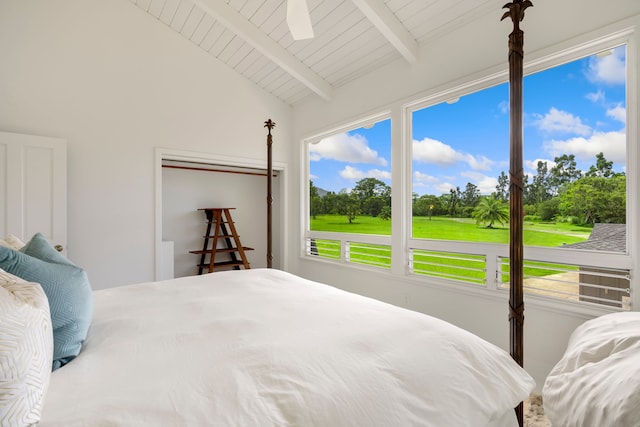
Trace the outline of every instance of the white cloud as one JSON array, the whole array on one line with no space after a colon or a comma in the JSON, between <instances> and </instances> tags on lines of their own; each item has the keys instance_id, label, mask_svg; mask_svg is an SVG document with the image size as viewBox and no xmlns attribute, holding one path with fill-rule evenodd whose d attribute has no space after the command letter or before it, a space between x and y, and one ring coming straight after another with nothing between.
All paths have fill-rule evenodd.
<instances>
[{"instance_id":1,"label":"white cloud","mask_svg":"<svg viewBox=\"0 0 640 427\"><path fill-rule=\"evenodd\" d=\"M442 194L449 193L450 190L456 188L456 185L453 184L448 182L442 182L440 183L435 185L435 188Z\"/></svg>"},{"instance_id":2,"label":"white cloud","mask_svg":"<svg viewBox=\"0 0 640 427\"><path fill-rule=\"evenodd\" d=\"M554 161L549 159L537 158L538 159L530 160L524 160L524 165L525 169L529 169L531 171L532 175L536 175L537 172L538 162L546 162L547 164L547 168L548 172L552 167L556 166Z\"/></svg>"},{"instance_id":3,"label":"white cloud","mask_svg":"<svg viewBox=\"0 0 640 427\"><path fill-rule=\"evenodd\" d=\"M571 133L581 135L587 135L591 132L591 128L588 125L584 124L580 118L568 112L556 109L554 106L544 116L536 115L537 119L535 122L540 129L546 132L552 132Z\"/></svg>"},{"instance_id":4,"label":"white cloud","mask_svg":"<svg viewBox=\"0 0 640 427\"><path fill-rule=\"evenodd\" d=\"M600 103L605 101L605 95L604 91L600 90L596 92L588 93L585 97L589 100L595 103Z\"/></svg>"},{"instance_id":5,"label":"white cloud","mask_svg":"<svg viewBox=\"0 0 640 427\"><path fill-rule=\"evenodd\" d=\"M439 178L417 171L415 172L414 173L414 182L427 183L435 183L439 182Z\"/></svg>"},{"instance_id":6,"label":"white cloud","mask_svg":"<svg viewBox=\"0 0 640 427\"><path fill-rule=\"evenodd\" d=\"M379 157L377 152L368 146L368 141L361 135L349 135L343 133L325 138L316 144L311 144L309 148L310 156L310 161L317 161L321 159L331 159L346 162L356 163L375 164L382 166L387 166L388 162L383 157Z\"/></svg>"},{"instance_id":7,"label":"white cloud","mask_svg":"<svg viewBox=\"0 0 640 427\"><path fill-rule=\"evenodd\" d=\"M497 178L488 176L480 173L469 171L460 173L463 177L469 178L471 183L477 186L481 194L487 195L494 192L498 183ZM462 192L465 189L461 187Z\"/></svg>"},{"instance_id":8,"label":"white cloud","mask_svg":"<svg viewBox=\"0 0 640 427\"><path fill-rule=\"evenodd\" d=\"M606 111L607 116L626 124L626 108L619 104L615 107L611 108Z\"/></svg>"},{"instance_id":9,"label":"white cloud","mask_svg":"<svg viewBox=\"0 0 640 427\"><path fill-rule=\"evenodd\" d=\"M625 163L626 159L626 133L623 131L614 131L612 132L596 132L591 136L587 138L581 137L572 138L565 140L554 140L545 143L545 147L552 155L557 156L567 153L573 153L577 158L585 160L593 160L598 153L602 152L607 160L617 163Z\"/></svg>"},{"instance_id":10,"label":"white cloud","mask_svg":"<svg viewBox=\"0 0 640 427\"><path fill-rule=\"evenodd\" d=\"M451 187L452 189L453 184L447 182L443 183L440 177L438 177L420 172L421 171L415 171L413 174L414 177L413 182L413 188L422 188L426 189L431 194L435 188L440 193L448 192Z\"/></svg>"},{"instance_id":11,"label":"white cloud","mask_svg":"<svg viewBox=\"0 0 640 427\"><path fill-rule=\"evenodd\" d=\"M430 175L417 171L415 171L413 175L414 175L413 186L415 188L425 188L429 193L440 194L449 193L450 189L454 188L457 186L451 182L445 181L441 181L441 178L449 179L451 177L438 177Z\"/></svg>"},{"instance_id":12,"label":"white cloud","mask_svg":"<svg viewBox=\"0 0 640 427\"><path fill-rule=\"evenodd\" d=\"M424 183L420 182L413 181L413 187L414 189L419 188L428 188L428 185Z\"/></svg>"},{"instance_id":13,"label":"white cloud","mask_svg":"<svg viewBox=\"0 0 640 427\"><path fill-rule=\"evenodd\" d=\"M473 170L489 170L496 163L483 155L475 156L457 151L452 147L440 141L433 139L427 137L420 141L413 140L413 157L415 161L426 163L436 164L440 166L451 166L459 162L466 162Z\"/></svg>"},{"instance_id":14,"label":"white cloud","mask_svg":"<svg viewBox=\"0 0 640 427\"><path fill-rule=\"evenodd\" d=\"M586 73L589 81L613 85L616 84L624 84L626 79L625 54L625 47L621 47L614 50L612 54L600 58L596 56L592 56L589 60L589 65Z\"/></svg>"},{"instance_id":15,"label":"white cloud","mask_svg":"<svg viewBox=\"0 0 640 427\"><path fill-rule=\"evenodd\" d=\"M363 171L356 168L350 166L346 166L340 173L340 176L346 179L355 180L359 180L365 178L376 178L382 180L387 179L391 179L391 173L388 171L384 171L376 169L372 169L368 171Z\"/></svg>"},{"instance_id":16,"label":"white cloud","mask_svg":"<svg viewBox=\"0 0 640 427\"><path fill-rule=\"evenodd\" d=\"M509 101L501 101L498 105L498 107L501 112L501 113L505 114L509 112L510 104L509 106Z\"/></svg>"},{"instance_id":17,"label":"white cloud","mask_svg":"<svg viewBox=\"0 0 640 427\"><path fill-rule=\"evenodd\" d=\"M464 159L473 170L477 170L486 171L490 170L496 162L482 155L475 157L469 154L465 154Z\"/></svg>"},{"instance_id":18,"label":"white cloud","mask_svg":"<svg viewBox=\"0 0 640 427\"><path fill-rule=\"evenodd\" d=\"M449 166L454 164L461 160L462 155L450 146L440 141L429 138L425 138L420 141L413 140L413 157L415 161L426 163L431 163L441 165Z\"/></svg>"}]
</instances>

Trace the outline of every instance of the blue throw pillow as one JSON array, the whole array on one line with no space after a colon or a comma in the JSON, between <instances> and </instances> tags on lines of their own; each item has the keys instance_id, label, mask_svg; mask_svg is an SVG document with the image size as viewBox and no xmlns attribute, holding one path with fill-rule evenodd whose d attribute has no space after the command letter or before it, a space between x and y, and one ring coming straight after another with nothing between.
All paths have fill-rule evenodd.
<instances>
[{"instance_id":1,"label":"blue throw pillow","mask_svg":"<svg viewBox=\"0 0 640 427\"><path fill-rule=\"evenodd\" d=\"M33 244L25 249L25 253L4 247L0 247L0 268L27 281L39 283L42 287L49 301L51 315L53 327L54 347L52 370L55 370L69 362L79 354L83 343L86 338L91 323L93 310L92 291L85 271L74 265L65 257L48 244L42 236L36 238ZM37 256L32 256L30 252Z\"/></svg>"},{"instance_id":2,"label":"blue throw pillow","mask_svg":"<svg viewBox=\"0 0 640 427\"><path fill-rule=\"evenodd\" d=\"M38 232L18 251L26 254L44 261L59 264L64 264L76 267L71 261L53 247L44 236L44 235Z\"/></svg>"}]
</instances>

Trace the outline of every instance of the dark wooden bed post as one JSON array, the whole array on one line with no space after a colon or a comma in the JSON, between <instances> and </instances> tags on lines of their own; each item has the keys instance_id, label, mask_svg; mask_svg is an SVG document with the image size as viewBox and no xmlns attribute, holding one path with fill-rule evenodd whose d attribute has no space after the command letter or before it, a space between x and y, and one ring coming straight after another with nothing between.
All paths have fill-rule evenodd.
<instances>
[{"instance_id":1,"label":"dark wooden bed post","mask_svg":"<svg viewBox=\"0 0 640 427\"><path fill-rule=\"evenodd\" d=\"M523 337L524 315L523 288L523 191L524 174L523 169L523 126L522 122L523 110L523 48L524 34L518 25L523 19L526 8L533 6L530 0L515 0L502 7L510 9L503 15L501 20L510 17L515 27L509 37L509 55L510 117L510 248L509 252L510 262L510 288L509 311L510 333L510 354L519 365L523 367ZM515 408L519 425L523 427L523 402Z\"/></svg>"},{"instance_id":2,"label":"dark wooden bed post","mask_svg":"<svg viewBox=\"0 0 640 427\"><path fill-rule=\"evenodd\" d=\"M272 139L271 130L275 127L276 123L269 119L265 123L264 127L268 128L267 145L267 268L272 268L272 262L273 258L272 253L272 205L273 201L272 194Z\"/></svg>"}]
</instances>

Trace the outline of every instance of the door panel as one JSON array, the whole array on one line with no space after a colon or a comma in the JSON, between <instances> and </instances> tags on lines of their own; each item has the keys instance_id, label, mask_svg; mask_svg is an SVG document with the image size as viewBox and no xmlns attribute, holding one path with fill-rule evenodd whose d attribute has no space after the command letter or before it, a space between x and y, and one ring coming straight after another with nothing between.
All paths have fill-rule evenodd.
<instances>
[{"instance_id":1,"label":"door panel","mask_svg":"<svg viewBox=\"0 0 640 427\"><path fill-rule=\"evenodd\" d=\"M26 242L35 232L40 232L54 244L66 247L67 242L66 175L66 141L61 139L12 133L0 132L0 238L12 233Z\"/></svg>"}]
</instances>

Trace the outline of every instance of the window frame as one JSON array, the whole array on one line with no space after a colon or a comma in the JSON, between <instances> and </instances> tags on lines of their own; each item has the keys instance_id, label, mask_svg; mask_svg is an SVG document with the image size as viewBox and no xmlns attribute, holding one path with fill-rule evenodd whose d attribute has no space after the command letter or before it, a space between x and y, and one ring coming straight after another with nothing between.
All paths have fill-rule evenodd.
<instances>
[{"instance_id":1,"label":"window frame","mask_svg":"<svg viewBox=\"0 0 640 427\"><path fill-rule=\"evenodd\" d=\"M310 160L309 147L325 138L338 134L373 125L381 121L390 120L392 134L395 125L390 110L384 110L379 112L370 114L363 117L354 119L323 132L318 133L303 139L302 162L303 166L301 170L302 176L301 201L301 227L300 252L301 256L318 261L338 262L369 269L378 269L382 268L366 264L351 262L348 252L349 244L353 242L359 244L388 245L392 251L392 240L390 236L318 231L310 231L310 191L309 187L310 175ZM340 259L334 259L314 256L309 253L308 241L312 238L340 241ZM391 158L390 165L392 175L391 186L393 195L393 156L393 136L391 136L390 143Z\"/></svg>"},{"instance_id":2,"label":"window frame","mask_svg":"<svg viewBox=\"0 0 640 427\"><path fill-rule=\"evenodd\" d=\"M360 127L367 123L389 118L392 122L391 148L392 196L391 274L395 277L413 283L474 294L503 298L506 292L498 287L492 271L498 271L500 258L508 256L508 245L469 242L417 239L412 238L412 112L417 109L454 99L466 94L508 82L508 69L500 67L470 75L466 78L434 88L411 99L390 104L389 110L363 117L309 137L303 140L302 167L301 246L300 254L303 258L336 263L332 260L313 259L305 252L306 240L309 236L309 158L308 143L330 135ZM640 153L637 145L638 137L638 44L639 33L634 26L621 23L616 29L606 28L564 42L534 53L525 59L524 70L525 76L542 71L622 45L626 45L626 97L627 201L627 244L625 253L613 253L562 248L525 247L525 257L530 260L576 263L576 256L584 266L621 268L630 270L633 280L639 265L640 226L640 163ZM410 252L411 248L487 255L487 282L484 290L476 285L447 279L412 275L410 269ZM581 303L572 305L567 301L527 294L527 298L548 307L590 314L612 311L608 308ZM633 311L640 308L640 283L631 283L631 302ZM350 238L348 234L334 233L333 238ZM366 266L352 265L359 268L372 268Z\"/></svg>"}]
</instances>

